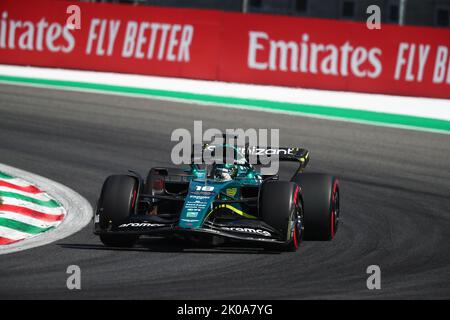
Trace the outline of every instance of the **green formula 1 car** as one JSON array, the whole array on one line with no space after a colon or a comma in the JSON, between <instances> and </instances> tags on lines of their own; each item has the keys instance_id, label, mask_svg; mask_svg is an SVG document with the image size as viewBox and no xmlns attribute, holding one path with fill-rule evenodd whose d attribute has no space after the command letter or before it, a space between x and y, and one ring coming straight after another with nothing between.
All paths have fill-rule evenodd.
<instances>
[{"instance_id":1,"label":"green formula 1 car","mask_svg":"<svg viewBox=\"0 0 450 320\"><path fill-rule=\"evenodd\" d=\"M130 171L127 175L110 175L104 183L99 199L94 219L94 233L100 236L101 241L108 246L132 246L140 236L160 236L212 241L216 243L232 240L236 243L249 241L267 247L285 251L296 251L302 240L331 240L335 236L339 222L339 184L335 177L323 174L303 172L309 160L309 152L301 148L251 148L247 146L242 150L229 145L221 145L213 147L234 148L236 157L232 163L192 164L185 168L173 168L159 167L151 168L145 179L135 172ZM252 153L277 154L279 162L288 161L298 163L298 167L289 180L280 180L278 175L261 175L254 165L249 164L248 157Z\"/></svg>"}]
</instances>

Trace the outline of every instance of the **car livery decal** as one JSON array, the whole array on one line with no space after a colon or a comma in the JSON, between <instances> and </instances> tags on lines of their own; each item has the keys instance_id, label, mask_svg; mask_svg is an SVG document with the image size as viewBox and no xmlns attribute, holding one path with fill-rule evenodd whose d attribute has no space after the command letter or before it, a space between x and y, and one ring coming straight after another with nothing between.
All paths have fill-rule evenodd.
<instances>
[{"instance_id":1,"label":"car livery decal","mask_svg":"<svg viewBox=\"0 0 450 320\"><path fill-rule=\"evenodd\" d=\"M267 237L271 237L271 233L270 232L265 230L252 228L248 227L223 227L220 229L227 231L255 234Z\"/></svg>"},{"instance_id":2,"label":"car livery decal","mask_svg":"<svg viewBox=\"0 0 450 320\"><path fill-rule=\"evenodd\" d=\"M183 228L200 228L205 218L212 208L211 207L213 202L220 191L234 184L234 181L222 182L218 182L208 181L207 185L204 180L195 180L190 183L189 189L180 218L179 226Z\"/></svg>"}]
</instances>

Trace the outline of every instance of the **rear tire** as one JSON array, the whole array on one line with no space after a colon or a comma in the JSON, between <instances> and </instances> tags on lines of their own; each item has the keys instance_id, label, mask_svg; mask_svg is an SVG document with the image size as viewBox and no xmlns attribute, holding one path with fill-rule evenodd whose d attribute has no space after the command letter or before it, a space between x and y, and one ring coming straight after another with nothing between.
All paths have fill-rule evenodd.
<instances>
[{"instance_id":1,"label":"rear tire","mask_svg":"<svg viewBox=\"0 0 450 320\"><path fill-rule=\"evenodd\" d=\"M99 203L99 211L100 213L99 222L101 230L107 230L117 227L128 220L129 216L133 213L136 202L138 184L135 178L125 175L112 175L107 178L103 186ZM108 246L119 246L124 247L133 246L138 239L138 235L112 234L103 234L99 236L103 243Z\"/></svg>"},{"instance_id":2,"label":"rear tire","mask_svg":"<svg viewBox=\"0 0 450 320\"><path fill-rule=\"evenodd\" d=\"M303 196L304 206L305 240L320 241L328 241L333 239L337 231L339 223L339 184L338 179L330 175L315 173L300 173L292 181L296 182L301 187Z\"/></svg>"},{"instance_id":3,"label":"rear tire","mask_svg":"<svg viewBox=\"0 0 450 320\"><path fill-rule=\"evenodd\" d=\"M286 181L269 181L264 183L261 187L259 198L259 214L262 220L280 232L282 236L281 240L287 243L277 248L283 251L297 251L303 235L303 207L301 198L300 189L295 183Z\"/></svg>"}]
</instances>

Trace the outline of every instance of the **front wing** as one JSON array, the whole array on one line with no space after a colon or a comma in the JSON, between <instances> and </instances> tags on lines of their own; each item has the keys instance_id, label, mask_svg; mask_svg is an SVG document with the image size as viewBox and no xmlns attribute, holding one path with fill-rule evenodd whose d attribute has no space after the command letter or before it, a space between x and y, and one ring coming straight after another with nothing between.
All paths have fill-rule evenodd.
<instances>
[{"instance_id":1,"label":"front wing","mask_svg":"<svg viewBox=\"0 0 450 320\"><path fill-rule=\"evenodd\" d=\"M94 233L98 235L103 234L128 234L154 236L166 236L173 235L188 236L192 235L203 236L214 236L242 241L260 242L267 243L282 244L286 242L280 240L280 236L279 232L262 221L253 219L240 219L217 223L206 221L201 228L183 228L178 226L178 221L167 222L156 216L134 216L118 226L105 229L101 229L95 223Z\"/></svg>"}]
</instances>

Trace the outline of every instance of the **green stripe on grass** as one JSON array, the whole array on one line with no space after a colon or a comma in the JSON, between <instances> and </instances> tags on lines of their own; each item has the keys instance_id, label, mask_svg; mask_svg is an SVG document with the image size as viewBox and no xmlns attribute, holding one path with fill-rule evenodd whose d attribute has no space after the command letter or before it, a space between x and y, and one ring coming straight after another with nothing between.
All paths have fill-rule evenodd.
<instances>
[{"instance_id":1,"label":"green stripe on grass","mask_svg":"<svg viewBox=\"0 0 450 320\"><path fill-rule=\"evenodd\" d=\"M32 234L36 234L44 232L54 228L55 227L51 227L43 228L39 227L28 224L18 221L10 219L4 218L0 218L0 226L6 227L12 229L23 232Z\"/></svg>"},{"instance_id":2,"label":"green stripe on grass","mask_svg":"<svg viewBox=\"0 0 450 320\"><path fill-rule=\"evenodd\" d=\"M33 203L38 205L47 207L52 208L60 207L60 204L56 201L52 199L45 201L37 199L20 194L12 192L2 191L0 191L0 196L4 198L13 198L24 201Z\"/></svg>"},{"instance_id":3,"label":"green stripe on grass","mask_svg":"<svg viewBox=\"0 0 450 320\"><path fill-rule=\"evenodd\" d=\"M119 93L179 99L189 101L235 106L240 106L257 108L272 111L277 111L319 116L323 117L338 118L338 119L389 125L450 132L450 121L411 116L342 108L314 105L272 101L266 100L230 97L162 90L131 87L112 85L91 83L70 81L28 78L8 76L0 76L0 81L2 81L58 87L65 88L74 88Z\"/></svg>"}]
</instances>

